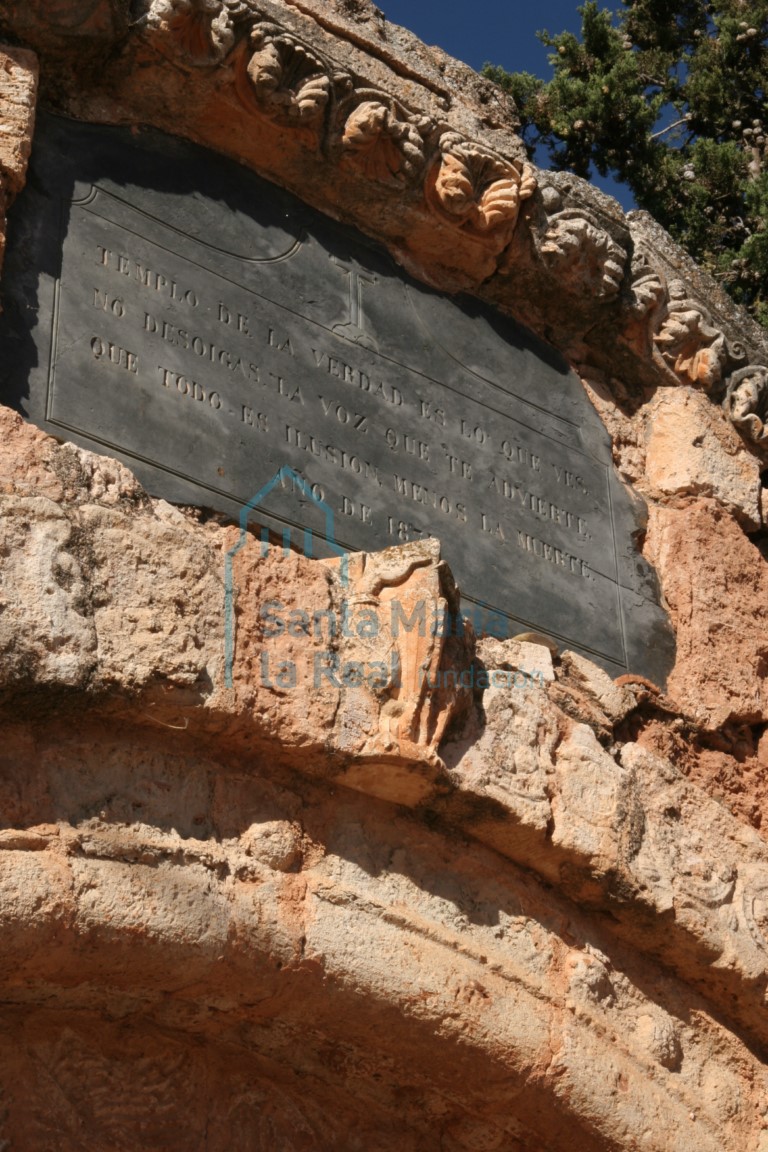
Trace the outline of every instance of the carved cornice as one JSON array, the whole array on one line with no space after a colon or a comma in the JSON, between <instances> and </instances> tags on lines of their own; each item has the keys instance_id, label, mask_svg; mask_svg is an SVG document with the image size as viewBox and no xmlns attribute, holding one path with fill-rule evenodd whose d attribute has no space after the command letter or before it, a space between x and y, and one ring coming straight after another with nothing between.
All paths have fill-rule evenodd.
<instances>
[{"instance_id":1,"label":"carved cornice","mask_svg":"<svg viewBox=\"0 0 768 1152\"><path fill-rule=\"evenodd\" d=\"M486 115L490 97L488 86L464 107L464 93L428 62L420 82L416 55L400 52L379 25L376 45L359 32L352 36L339 14L318 15L311 6L282 5L273 0L138 0L139 15L122 45L114 44L115 57L150 69L161 92L169 79L177 100L155 116L151 97L135 87L106 114L103 93L97 93L98 117L141 119L214 146L223 139L222 117L230 116L223 148L258 168L263 140L269 140L270 160L260 170L312 198L325 210L352 220L388 244L400 260L438 288L467 289L508 309L553 340L575 362L611 369L619 352L630 373L646 384L683 385L703 390L725 410L749 443L768 449L763 429L763 400L748 400L743 365L768 363L768 342L753 329L744 349L732 337L750 324L729 305L709 306L717 291L643 212L624 217L616 204L575 177L549 173L540 180L506 129L496 133L496 114ZM196 89L183 125L176 119L181 95L178 72ZM70 86L68 98L74 115L83 114L83 85ZM304 152L313 159L309 169L301 165Z\"/></svg>"},{"instance_id":2,"label":"carved cornice","mask_svg":"<svg viewBox=\"0 0 768 1152\"><path fill-rule=\"evenodd\" d=\"M653 255L640 246L633 252L626 308L631 317L646 327L649 350L670 384L684 384L704 391L714 400L721 400L724 412L746 440L761 447L768 446L768 368L758 365L743 366L748 352L740 341L729 340L723 328L703 302L692 295L686 283L679 279L667 280L654 262Z\"/></svg>"},{"instance_id":3,"label":"carved cornice","mask_svg":"<svg viewBox=\"0 0 768 1152\"><path fill-rule=\"evenodd\" d=\"M734 424L746 438L759 445L768 445L768 368L761 365L750 365L733 373L729 381L723 405L724 410Z\"/></svg>"},{"instance_id":4,"label":"carved cornice","mask_svg":"<svg viewBox=\"0 0 768 1152\"><path fill-rule=\"evenodd\" d=\"M619 293L627 260L627 252L600 223L595 214L581 207L564 206L560 193L549 184L543 190L542 198L547 214L546 230L538 243L539 255L548 269L558 277L566 291L576 295L586 294L601 301L611 300Z\"/></svg>"},{"instance_id":5,"label":"carved cornice","mask_svg":"<svg viewBox=\"0 0 768 1152\"><path fill-rule=\"evenodd\" d=\"M243 0L153 0L144 20L147 29L156 34L160 42L165 42L169 51L191 67L209 67L223 61L235 43L235 22L247 16L249 9Z\"/></svg>"},{"instance_id":6,"label":"carved cornice","mask_svg":"<svg viewBox=\"0 0 768 1152\"><path fill-rule=\"evenodd\" d=\"M344 73L332 71L324 60L308 46L276 25L269 23L259 23L251 29L247 43L239 46L235 62L235 81L237 93L247 110L264 116L288 128L311 128L321 139L328 106L337 90L347 90L352 82Z\"/></svg>"},{"instance_id":7,"label":"carved cornice","mask_svg":"<svg viewBox=\"0 0 768 1152\"><path fill-rule=\"evenodd\" d=\"M426 185L427 202L440 219L456 225L473 237L487 241L501 250L508 242L517 222L521 203L534 194L537 184L534 170L530 164L516 165L453 132L442 135L439 144L439 155L432 167Z\"/></svg>"},{"instance_id":8,"label":"carved cornice","mask_svg":"<svg viewBox=\"0 0 768 1152\"><path fill-rule=\"evenodd\" d=\"M641 249L635 249L631 263L629 293L631 298L628 309L632 315L640 318L649 317L665 304L667 297L666 285L659 271L653 267L652 261L648 254Z\"/></svg>"},{"instance_id":9,"label":"carved cornice","mask_svg":"<svg viewBox=\"0 0 768 1152\"><path fill-rule=\"evenodd\" d=\"M409 108L391 94L361 84L291 30L263 17L241 0L153 0L143 23L148 37L167 53L174 48L180 64L199 67L230 64L236 93L245 110L301 134L304 143L334 160L342 171L388 186L421 185L427 205L442 221L498 252L509 243L517 222L520 206L537 188L533 166L513 163L484 146Z\"/></svg>"},{"instance_id":10,"label":"carved cornice","mask_svg":"<svg viewBox=\"0 0 768 1152\"><path fill-rule=\"evenodd\" d=\"M566 209L552 217L540 252L549 268L571 280L570 288L574 289L576 281L598 298L611 300L618 292L623 278L626 253L589 215Z\"/></svg>"},{"instance_id":11,"label":"carved cornice","mask_svg":"<svg viewBox=\"0 0 768 1152\"><path fill-rule=\"evenodd\" d=\"M679 380L710 392L715 391L722 382L728 359L728 350L723 332L713 324L711 314L699 301L689 298L687 286L681 281L673 281L668 285L665 311L658 330L652 338L664 361L673 371Z\"/></svg>"},{"instance_id":12,"label":"carved cornice","mask_svg":"<svg viewBox=\"0 0 768 1152\"><path fill-rule=\"evenodd\" d=\"M435 123L428 117L412 113L401 102L375 89L355 88L341 106L334 141L341 150L340 163L342 170L353 172L378 183L397 187L416 184L423 176L431 139L435 133Z\"/></svg>"}]
</instances>

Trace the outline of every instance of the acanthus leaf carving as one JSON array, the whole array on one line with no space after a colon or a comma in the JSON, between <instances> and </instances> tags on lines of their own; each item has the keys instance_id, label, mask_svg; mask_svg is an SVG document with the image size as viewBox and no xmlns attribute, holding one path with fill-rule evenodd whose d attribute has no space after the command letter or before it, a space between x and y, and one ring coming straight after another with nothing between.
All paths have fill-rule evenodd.
<instances>
[{"instance_id":1,"label":"acanthus leaf carving","mask_svg":"<svg viewBox=\"0 0 768 1152\"><path fill-rule=\"evenodd\" d=\"M649 317L654 313L666 302L667 294L665 282L661 275L653 266L647 253L636 249L631 260L630 311L637 318Z\"/></svg>"},{"instance_id":2,"label":"acanthus leaf carving","mask_svg":"<svg viewBox=\"0 0 768 1152\"><path fill-rule=\"evenodd\" d=\"M534 168L527 163L515 164L492 153L479 144L467 140L455 133L445 133L440 140L440 157L428 177L426 192L428 203L438 215L476 238L484 240L500 250L507 244L516 225L522 202L533 195L537 184Z\"/></svg>"},{"instance_id":3,"label":"acanthus leaf carving","mask_svg":"<svg viewBox=\"0 0 768 1152\"><path fill-rule=\"evenodd\" d=\"M326 109L336 87L350 87L352 82L343 73L333 73L319 55L275 24L259 24L252 30L247 50L239 54L235 69L237 93L245 106L283 124L319 130L324 120Z\"/></svg>"},{"instance_id":4,"label":"acanthus leaf carving","mask_svg":"<svg viewBox=\"0 0 768 1152\"><path fill-rule=\"evenodd\" d=\"M671 281L668 288L669 297L665 314L653 339L662 359L673 371L680 381L713 392L721 385L729 354L725 334L713 324L711 315L701 303L688 297L684 281Z\"/></svg>"},{"instance_id":5,"label":"acanthus leaf carving","mask_svg":"<svg viewBox=\"0 0 768 1152\"><path fill-rule=\"evenodd\" d=\"M250 11L243 0L153 0L144 21L147 28L167 38L182 61L194 67L209 67L219 63L230 53L235 41L235 22Z\"/></svg>"},{"instance_id":6,"label":"acanthus leaf carving","mask_svg":"<svg viewBox=\"0 0 768 1152\"><path fill-rule=\"evenodd\" d=\"M392 99L379 93L357 93L370 98L361 100L347 118L341 135L342 167L351 168L380 183L400 186L417 178L425 162L424 136L434 129L429 118L410 115Z\"/></svg>"},{"instance_id":7,"label":"acanthus leaf carving","mask_svg":"<svg viewBox=\"0 0 768 1152\"><path fill-rule=\"evenodd\" d=\"M762 445L768 444L768 368L761 365L750 365L733 373L729 380L723 404L723 408L732 422L749 440Z\"/></svg>"},{"instance_id":8,"label":"acanthus leaf carving","mask_svg":"<svg viewBox=\"0 0 768 1152\"><path fill-rule=\"evenodd\" d=\"M572 294L586 292L601 300L612 300L618 293L624 276L627 254L625 250L597 221L588 211L580 208L563 208L549 214L545 235L539 246L540 255L550 271L558 275ZM549 198L552 206L559 206L559 195Z\"/></svg>"}]
</instances>

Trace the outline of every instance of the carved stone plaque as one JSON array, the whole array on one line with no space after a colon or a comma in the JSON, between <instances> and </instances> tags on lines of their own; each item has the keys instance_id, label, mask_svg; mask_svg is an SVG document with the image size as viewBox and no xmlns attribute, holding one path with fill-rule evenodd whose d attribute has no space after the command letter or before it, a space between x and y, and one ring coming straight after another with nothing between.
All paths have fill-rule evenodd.
<instances>
[{"instance_id":1,"label":"carved stone plaque","mask_svg":"<svg viewBox=\"0 0 768 1152\"><path fill-rule=\"evenodd\" d=\"M659 604L655 575L638 554L634 538L641 514L611 468L610 440L576 377L556 353L509 319L469 299L443 297L407 277L379 247L231 162L159 133L87 126L48 117L38 125L28 183L10 218L0 353L3 398L51 434L126 461L150 492L171 501L207 506L236 516L283 466L291 468L254 509L250 520L302 539L307 528L351 550L375 550L426 535L437 535L462 591L463 609L479 628L506 637L532 628L590 656L615 674L631 669L663 682L672 659L672 635Z\"/></svg>"}]
</instances>

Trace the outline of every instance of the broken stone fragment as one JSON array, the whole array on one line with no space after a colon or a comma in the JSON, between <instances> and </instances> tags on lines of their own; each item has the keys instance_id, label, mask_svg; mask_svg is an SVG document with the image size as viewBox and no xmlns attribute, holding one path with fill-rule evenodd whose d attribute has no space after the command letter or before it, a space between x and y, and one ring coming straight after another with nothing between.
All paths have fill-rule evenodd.
<instances>
[{"instance_id":1,"label":"broken stone fragment","mask_svg":"<svg viewBox=\"0 0 768 1152\"><path fill-rule=\"evenodd\" d=\"M487 636L478 642L477 651L478 657L487 669L509 669L519 672L533 682L554 682L555 676L551 646L546 641L541 643L514 639L502 640Z\"/></svg>"}]
</instances>

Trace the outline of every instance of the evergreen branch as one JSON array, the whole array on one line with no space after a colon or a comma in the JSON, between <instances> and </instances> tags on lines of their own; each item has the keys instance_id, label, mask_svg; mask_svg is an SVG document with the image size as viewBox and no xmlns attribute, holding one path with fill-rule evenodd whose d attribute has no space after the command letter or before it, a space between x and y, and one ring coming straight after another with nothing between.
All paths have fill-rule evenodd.
<instances>
[{"instance_id":1,"label":"evergreen branch","mask_svg":"<svg viewBox=\"0 0 768 1152\"><path fill-rule=\"evenodd\" d=\"M688 122L688 117L683 117L657 132L650 135L649 139L652 140L657 139L673 129Z\"/></svg>"}]
</instances>

